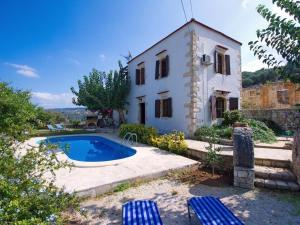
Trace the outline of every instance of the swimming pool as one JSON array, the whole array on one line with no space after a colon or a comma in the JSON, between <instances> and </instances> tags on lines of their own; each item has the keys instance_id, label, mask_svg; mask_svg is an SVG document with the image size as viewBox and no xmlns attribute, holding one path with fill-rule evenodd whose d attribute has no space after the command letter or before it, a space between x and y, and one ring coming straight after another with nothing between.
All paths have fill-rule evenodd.
<instances>
[{"instance_id":1,"label":"swimming pool","mask_svg":"<svg viewBox=\"0 0 300 225\"><path fill-rule=\"evenodd\" d=\"M48 143L58 145L70 159L83 162L104 162L108 161L124 159L125 158L130 157L136 154L136 150L99 136L63 136L59 137L48 137L45 141L46 145Z\"/></svg>"}]
</instances>

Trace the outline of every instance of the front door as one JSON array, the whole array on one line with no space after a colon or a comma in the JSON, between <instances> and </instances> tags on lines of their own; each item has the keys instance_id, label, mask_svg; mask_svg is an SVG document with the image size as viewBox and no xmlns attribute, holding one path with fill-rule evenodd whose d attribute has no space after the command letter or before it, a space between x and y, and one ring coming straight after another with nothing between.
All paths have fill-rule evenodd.
<instances>
[{"instance_id":1,"label":"front door","mask_svg":"<svg viewBox=\"0 0 300 225\"><path fill-rule=\"evenodd\" d=\"M140 122L141 124L145 124L145 103L139 103L140 109Z\"/></svg>"}]
</instances>

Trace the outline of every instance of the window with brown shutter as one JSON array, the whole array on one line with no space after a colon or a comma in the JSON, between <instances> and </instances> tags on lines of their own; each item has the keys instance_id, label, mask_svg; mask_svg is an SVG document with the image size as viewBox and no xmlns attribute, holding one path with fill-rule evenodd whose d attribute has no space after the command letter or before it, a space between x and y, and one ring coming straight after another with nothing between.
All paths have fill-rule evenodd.
<instances>
[{"instance_id":1,"label":"window with brown shutter","mask_svg":"<svg viewBox=\"0 0 300 225\"><path fill-rule=\"evenodd\" d=\"M228 49L223 47L221 47L223 49L219 50L218 49L215 51L214 58L214 62L215 72L221 74L229 75L231 74L230 61L230 55L225 55L225 51L229 50ZM219 49L220 47L220 46L218 47Z\"/></svg>"},{"instance_id":2,"label":"window with brown shutter","mask_svg":"<svg viewBox=\"0 0 300 225\"><path fill-rule=\"evenodd\" d=\"M238 98L231 97L230 99L229 97L229 109L230 111L234 110L238 110Z\"/></svg>"},{"instance_id":3,"label":"window with brown shutter","mask_svg":"<svg viewBox=\"0 0 300 225\"><path fill-rule=\"evenodd\" d=\"M162 116L165 117L172 117L172 98L167 98L169 99L163 99L162 102Z\"/></svg>"},{"instance_id":4,"label":"window with brown shutter","mask_svg":"<svg viewBox=\"0 0 300 225\"><path fill-rule=\"evenodd\" d=\"M217 65L218 63L217 68L217 73L223 74L223 55L219 53L217 55Z\"/></svg>"},{"instance_id":5,"label":"window with brown shutter","mask_svg":"<svg viewBox=\"0 0 300 225\"><path fill-rule=\"evenodd\" d=\"M230 75L231 74L230 67L230 55L225 55L225 59L226 71L226 75Z\"/></svg>"},{"instance_id":6,"label":"window with brown shutter","mask_svg":"<svg viewBox=\"0 0 300 225\"><path fill-rule=\"evenodd\" d=\"M140 83L140 70L138 69L136 69L136 85L139 85Z\"/></svg>"},{"instance_id":7,"label":"window with brown shutter","mask_svg":"<svg viewBox=\"0 0 300 225\"><path fill-rule=\"evenodd\" d=\"M160 117L160 110L161 104L161 100L155 100L155 117L158 118Z\"/></svg>"},{"instance_id":8,"label":"window with brown shutter","mask_svg":"<svg viewBox=\"0 0 300 225\"><path fill-rule=\"evenodd\" d=\"M169 72L169 57L167 54L166 56L162 58L161 56L156 62L155 75L155 79L164 78L162 77L167 77Z\"/></svg>"},{"instance_id":9,"label":"window with brown shutter","mask_svg":"<svg viewBox=\"0 0 300 225\"><path fill-rule=\"evenodd\" d=\"M221 97L217 97L216 100L216 114L217 118L222 118L224 117L225 107L225 99Z\"/></svg>"},{"instance_id":10,"label":"window with brown shutter","mask_svg":"<svg viewBox=\"0 0 300 225\"><path fill-rule=\"evenodd\" d=\"M162 116L164 117L168 117L168 99L163 99L162 102Z\"/></svg>"},{"instance_id":11,"label":"window with brown shutter","mask_svg":"<svg viewBox=\"0 0 300 225\"><path fill-rule=\"evenodd\" d=\"M141 68L140 77L140 84L145 84L145 68L143 67Z\"/></svg>"}]
</instances>

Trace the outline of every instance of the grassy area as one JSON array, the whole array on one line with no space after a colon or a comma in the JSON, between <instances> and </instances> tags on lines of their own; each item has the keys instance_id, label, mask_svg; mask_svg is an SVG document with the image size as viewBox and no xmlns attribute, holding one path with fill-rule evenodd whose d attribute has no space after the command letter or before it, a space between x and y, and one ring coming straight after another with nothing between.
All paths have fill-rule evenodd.
<instances>
[{"instance_id":1,"label":"grassy area","mask_svg":"<svg viewBox=\"0 0 300 225\"><path fill-rule=\"evenodd\" d=\"M70 129L59 131L52 131L44 129L45 130L40 130L34 131L31 135L32 137L49 136L63 135L76 134L80 134L95 133L95 131L88 131L84 129L78 128L70 128Z\"/></svg>"}]
</instances>

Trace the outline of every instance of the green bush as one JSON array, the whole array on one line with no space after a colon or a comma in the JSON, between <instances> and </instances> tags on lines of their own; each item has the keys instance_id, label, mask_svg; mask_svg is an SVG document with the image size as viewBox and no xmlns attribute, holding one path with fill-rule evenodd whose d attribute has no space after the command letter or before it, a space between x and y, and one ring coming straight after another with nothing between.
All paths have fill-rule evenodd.
<instances>
[{"instance_id":1,"label":"green bush","mask_svg":"<svg viewBox=\"0 0 300 225\"><path fill-rule=\"evenodd\" d=\"M217 133L219 137L227 139L231 139L232 138L233 128L231 127L227 127L219 126L221 127L217 127L215 128Z\"/></svg>"},{"instance_id":2,"label":"green bush","mask_svg":"<svg viewBox=\"0 0 300 225\"><path fill-rule=\"evenodd\" d=\"M151 145L151 138L157 136L157 131L156 129L152 127L148 127L142 124L122 124L120 128L119 136L122 138L129 132L138 134L137 135L137 140L138 142Z\"/></svg>"},{"instance_id":3,"label":"green bush","mask_svg":"<svg viewBox=\"0 0 300 225\"><path fill-rule=\"evenodd\" d=\"M244 116L242 114L239 110L234 110L232 111L228 111L224 112L224 120L222 124L225 126L232 125L237 122L240 122L244 120Z\"/></svg>"},{"instance_id":4,"label":"green bush","mask_svg":"<svg viewBox=\"0 0 300 225\"><path fill-rule=\"evenodd\" d=\"M78 128L81 122L80 120L73 120L72 119L71 124L73 128Z\"/></svg>"},{"instance_id":5,"label":"green bush","mask_svg":"<svg viewBox=\"0 0 300 225\"><path fill-rule=\"evenodd\" d=\"M185 141L185 137L183 132L173 132L171 133L162 135L154 137L151 138L151 143L152 145L165 150L178 154L182 154L186 152L187 148L187 144Z\"/></svg>"},{"instance_id":6,"label":"green bush","mask_svg":"<svg viewBox=\"0 0 300 225\"><path fill-rule=\"evenodd\" d=\"M274 132L269 128L267 127L265 123L257 120L252 119L248 119L244 121L248 124L248 126L252 128L253 134L253 139L256 141L258 141L266 143L271 143L276 141L276 137Z\"/></svg>"},{"instance_id":7,"label":"green bush","mask_svg":"<svg viewBox=\"0 0 300 225\"><path fill-rule=\"evenodd\" d=\"M219 126L214 125L210 127L206 126L201 127L196 130L194 136L197 138L195 139L201 140L204 138L214 138L212 139L220 138L231 139L233 130L233 127Z\"/></svg>"}]
</instances>

